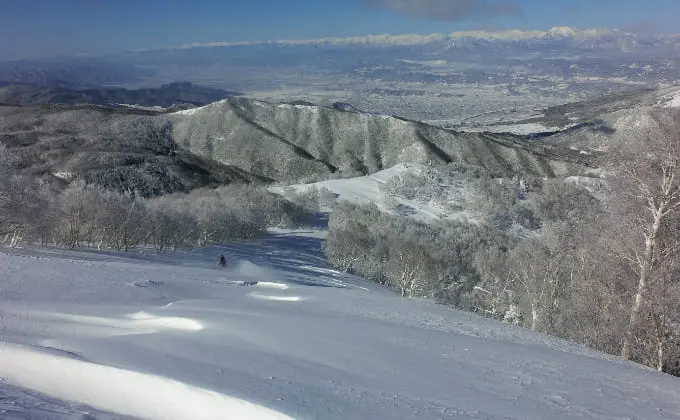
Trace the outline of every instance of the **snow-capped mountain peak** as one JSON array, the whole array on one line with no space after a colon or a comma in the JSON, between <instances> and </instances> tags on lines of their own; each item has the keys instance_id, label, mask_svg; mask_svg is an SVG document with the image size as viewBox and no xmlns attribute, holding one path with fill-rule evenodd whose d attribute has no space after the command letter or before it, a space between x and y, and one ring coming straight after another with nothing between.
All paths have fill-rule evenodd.
<instances>
[{"instance_id":1,"label":"snow-capped mountain peak","mask_svg":"<svg viewBox=\"0 0 680 420\"><path fill-rule=\"evenodd\" d=\"M546 32L546 35L552 37L572 37L578 34L580 32L576 29L571 27L554 27Z\"/></svg>"},{"instance_id":2,"label":"snow-capped mountain peak","mask_svg":"<svg viewBox=\"0 0 680 420\"><path fill-rule=\"evenodd\" d=\"M447 34L443 33L421 34L383 34L348 37L334 37L307 39L289 39L262 41L237 41L198 43L188 44L171 47L169 49L183 49L256 45L283 46L348 45L400 46L421 45L437 42L454 42L462 39L488 41L515 41L565 39L582 39L595 38L607 35L614 34L624 37L635 37L636 35L612 29L587 29L583 30L570 27L554 27L546 31L538 30L519 30L515 29L495 31L474 30L470 31L460 31Z\"/></svg>"}]
</instances>

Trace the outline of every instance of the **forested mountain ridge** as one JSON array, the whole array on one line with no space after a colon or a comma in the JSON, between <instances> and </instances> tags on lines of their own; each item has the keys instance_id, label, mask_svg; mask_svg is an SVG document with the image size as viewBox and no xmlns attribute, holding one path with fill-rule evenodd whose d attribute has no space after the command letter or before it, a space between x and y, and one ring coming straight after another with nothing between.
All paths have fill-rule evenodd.
<instances>
[{"instance_id":1,"label":"forested mountain ridge","mask_svg":"<svg viewBox=\"0 0 680 420\"><path fill-rule=\"evenodd\" d=\"M113 107L145 107L161 109L186 105L193 106L199 106L214 102L230 96L240 95L240 93L221 89L204 87L185 82L176 82L163 85L156 88L130 89L115 87L100 87L72 88L49 86L40 86L24 84L11 84L7 86L0 85L0 103L19 105L58 104L75 105L89 104Z\"/></svg>"},{"instance_id":2,"label":"forested mountain ridge","mask_svg":"<svg viewBox=\"0 0 680 420\"><path fill-rule=\"evenodd\" d=\"M94 106L49 105L0 107L0 141L20 156L20 167L36 175L68 174L69 178L81 178L121 190L137 189L147 196L233 182L292 182L370 174L399 163L410 162L432 164L456 162L480 166L501 178L523 173L538 177L582 175L595 165L594 156L559 146L546 147L513 134L461 133L393 117L337 110L333 108L269 103L242 98L230 98L199 108L164 114L141 110L125 110Z\"/></svg>"}]
</instances>

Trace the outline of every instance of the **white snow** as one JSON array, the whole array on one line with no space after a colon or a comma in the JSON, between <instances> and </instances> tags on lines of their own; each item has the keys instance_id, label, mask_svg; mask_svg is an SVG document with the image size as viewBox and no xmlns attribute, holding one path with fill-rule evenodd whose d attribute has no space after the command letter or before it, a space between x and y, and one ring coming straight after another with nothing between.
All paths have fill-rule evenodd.
<instances>
[{"instance_id":1,"label":"white snow","mask_svg":"<svg viewBox=\"0 0 680 420\"><path fill-rule=\"evenodd\" d=\"M47 248L0 249L0 419L118 419L123 416L146 419L395 419L608 419L617 418L680 419L680 383L675 378L560 340L444 307L422 299L404 299L378 285L331 269L321 255L322 240L316 234L278 231L257 242L163 254L147 252L120 253L88 250L65 251ZM226 254L231 266L218 270L218 255Z\"/></svg>"},{"instance_id":2,"label":"white snow","mask_svg":"<svg viewBox=\"0 0 680 420\"><path fill-rule=\"evenodd\" d=\"M68 172L57 172L53 174L56 177L61 179L68 180L72 179L73 175L72 173Z\"/></svg>"},{"instance_id":3,"label":"white snow","mask_svg":"<svg viewBox=\"0 0 680 420\"><path fill-rule=\"evenodd\" d=\"M199 107L197 107L184 110L177 111L173 113L169 114L172 115L194 115L198 113L202 110L208 109L225 103L229 100L228 99L224 99Z\"/></svg>"},{"instance_id":4,"label":"white snow","mask_svg":"<svg viewBox=\"0 0 680 420\"><path fill-rule=\"evenodd\" d=\"M667 107L674 108L680 107L680 95L678 95L670 100L666 105Z\"/></svg>"},{"instance_id":5,"label":"white snow","mask_svg":"<svg viewBox=\"0 0 680 420\"><path fill-rule=\"evenodd\" d=\"M284 290L288 289L288 285L282 283L268 282L259 281L256 286L257 287L266 288L270 288Z\"/></svg>"},{"instance_id":6,"label":"white snow","mask_svg":"<svg viewBox=\"0 0 680 420\"><path fill-rule=\"evenodd\" d=\"M282 420L291 418L265 408L241 400L165 378L43 353L23 347L5 344L0 346L0 375L17 385L35 390L51 396L66 399L75 397L81 402L99 408L126 415L147 419L239 420L244 418Z\"/></svg>"},{"instance_id":7,"label":"white snow","mask_svg":"<svg viewBox=\"0 0 680 420\"><path fill-rule=\"evenodd\" d=\"M483 132L506 133L511 133L521 135L526 135L547 132L559 131L563 129L558 127L550 127L537 123L523 123L521 124L504 124L480 126L471 127L467 126L456 127L456 130L464 132Z\"/></svg>"},{"instance_id":8,"label":"white snow","mask_svg":"<svg viewBox=\"0 0 680 420\"><path fill-rule=\"evenodd\" d=\"M107 336L152 333L167 330L190 331L199 331L203 329L202 323L192 319L179 317L168 317L156 316L143 311L126 315L120 318L78 315L58 313L30 312L30 316L35 319L64 321L61 324L70 330L79 329L80 334L85 334L102 337Z\"/></svg>"},{"instance_id":9,"label":"white snow","mask_svg":"<svg viewBox=\"0 0 680 420\"><path fill-rule=\"evenodd\" d=\"M194 107L196 108L191 108L174 112L173 115L193 115L197 113L202 107Z\"/></svg>"},{"instance_id":10,"label":"white snow","mask_svg":"<svg viewBox=\"0 0 680 420\"><path fill-rule=\"evenodd\" d=\"M680 107L680 92L675 92L677 93L673 96L666 102L665 107L672 108L676 108Z\"/></svg>"},{"instance_id":11,"label":"white snow","mask_svg":"<svg viewBox=\"0 0 680 420\"><path fill-rule=\"evenodd\" d=\"M292 104L283 103L281 104L277 104L277 108L306 110L315 114L319 112L319 107L315 105Z\"/></svg>"},{"instance_id":12,"label":"white snow","mask_svg":"<svg viewBox=\"0 0 680 420\"><path fill-rule=\"evenodd\" d=\"M257 293L250 293L249 296L256 299L273 301L288 302L297 302L303 299L299 296L281 296L265 295Z\"/></svg>"},{"instance_id":13,"label":"white snow","mask_svg":"<svg viewBox=\"0 0 680 420\"><path fill-rule=\"evenodd\" d=\"M120 106L133 109L137 109L150 111L154 111L161 112L166 110L167 109L161 106L146 106L135 104L129 104L119 103L116 105Z\"/></svg>"}]
</instances>

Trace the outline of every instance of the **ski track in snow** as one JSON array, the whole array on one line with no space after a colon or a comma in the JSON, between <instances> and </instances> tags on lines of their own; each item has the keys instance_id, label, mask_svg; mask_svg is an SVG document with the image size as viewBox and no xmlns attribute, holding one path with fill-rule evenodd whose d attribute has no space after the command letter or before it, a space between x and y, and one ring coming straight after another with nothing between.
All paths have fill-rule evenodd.
<instances>
[{"instance_id":1,"label":"ski track in snow","mask_svg":"<svg viewBox=\"0 0 680 420\"><path fill-rule=\"evenodd\" d=\"M321 234L279 231L258 242L161 254L150 252L120 253L29 248L0 250L0 419L109 420L125 418L172 419L414 419L680 419L680 384L677 379L571 343L441 306L422 299L403 299L380 286L330 268L321 256ZM225 269L217 269L218 255L226 254L231 265Z\"/></svg>"}]
</instances>

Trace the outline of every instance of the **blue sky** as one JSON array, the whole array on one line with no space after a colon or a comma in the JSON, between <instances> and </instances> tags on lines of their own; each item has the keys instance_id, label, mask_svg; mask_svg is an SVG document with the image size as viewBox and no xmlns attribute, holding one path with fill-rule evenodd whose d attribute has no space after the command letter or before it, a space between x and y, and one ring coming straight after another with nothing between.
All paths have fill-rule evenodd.
<instances>
[{"instance_id":1,"label":"blue sky","mask_svg":"<svg viewBox=\"0 0 680 420\"><path fill-rule=\"evenodd\" d=\"M141 48L154 48L198 42L309 38L332 36L346 36L385 33L426 33L489 28L547 29L553 26L572 26L580 28L603 27L631 28L669 32L680 32L676 23L680 14L680 0L339 0L39 0L0 0L0 61L63 54L99 54Z\"/></svg>"}]
</instances>

